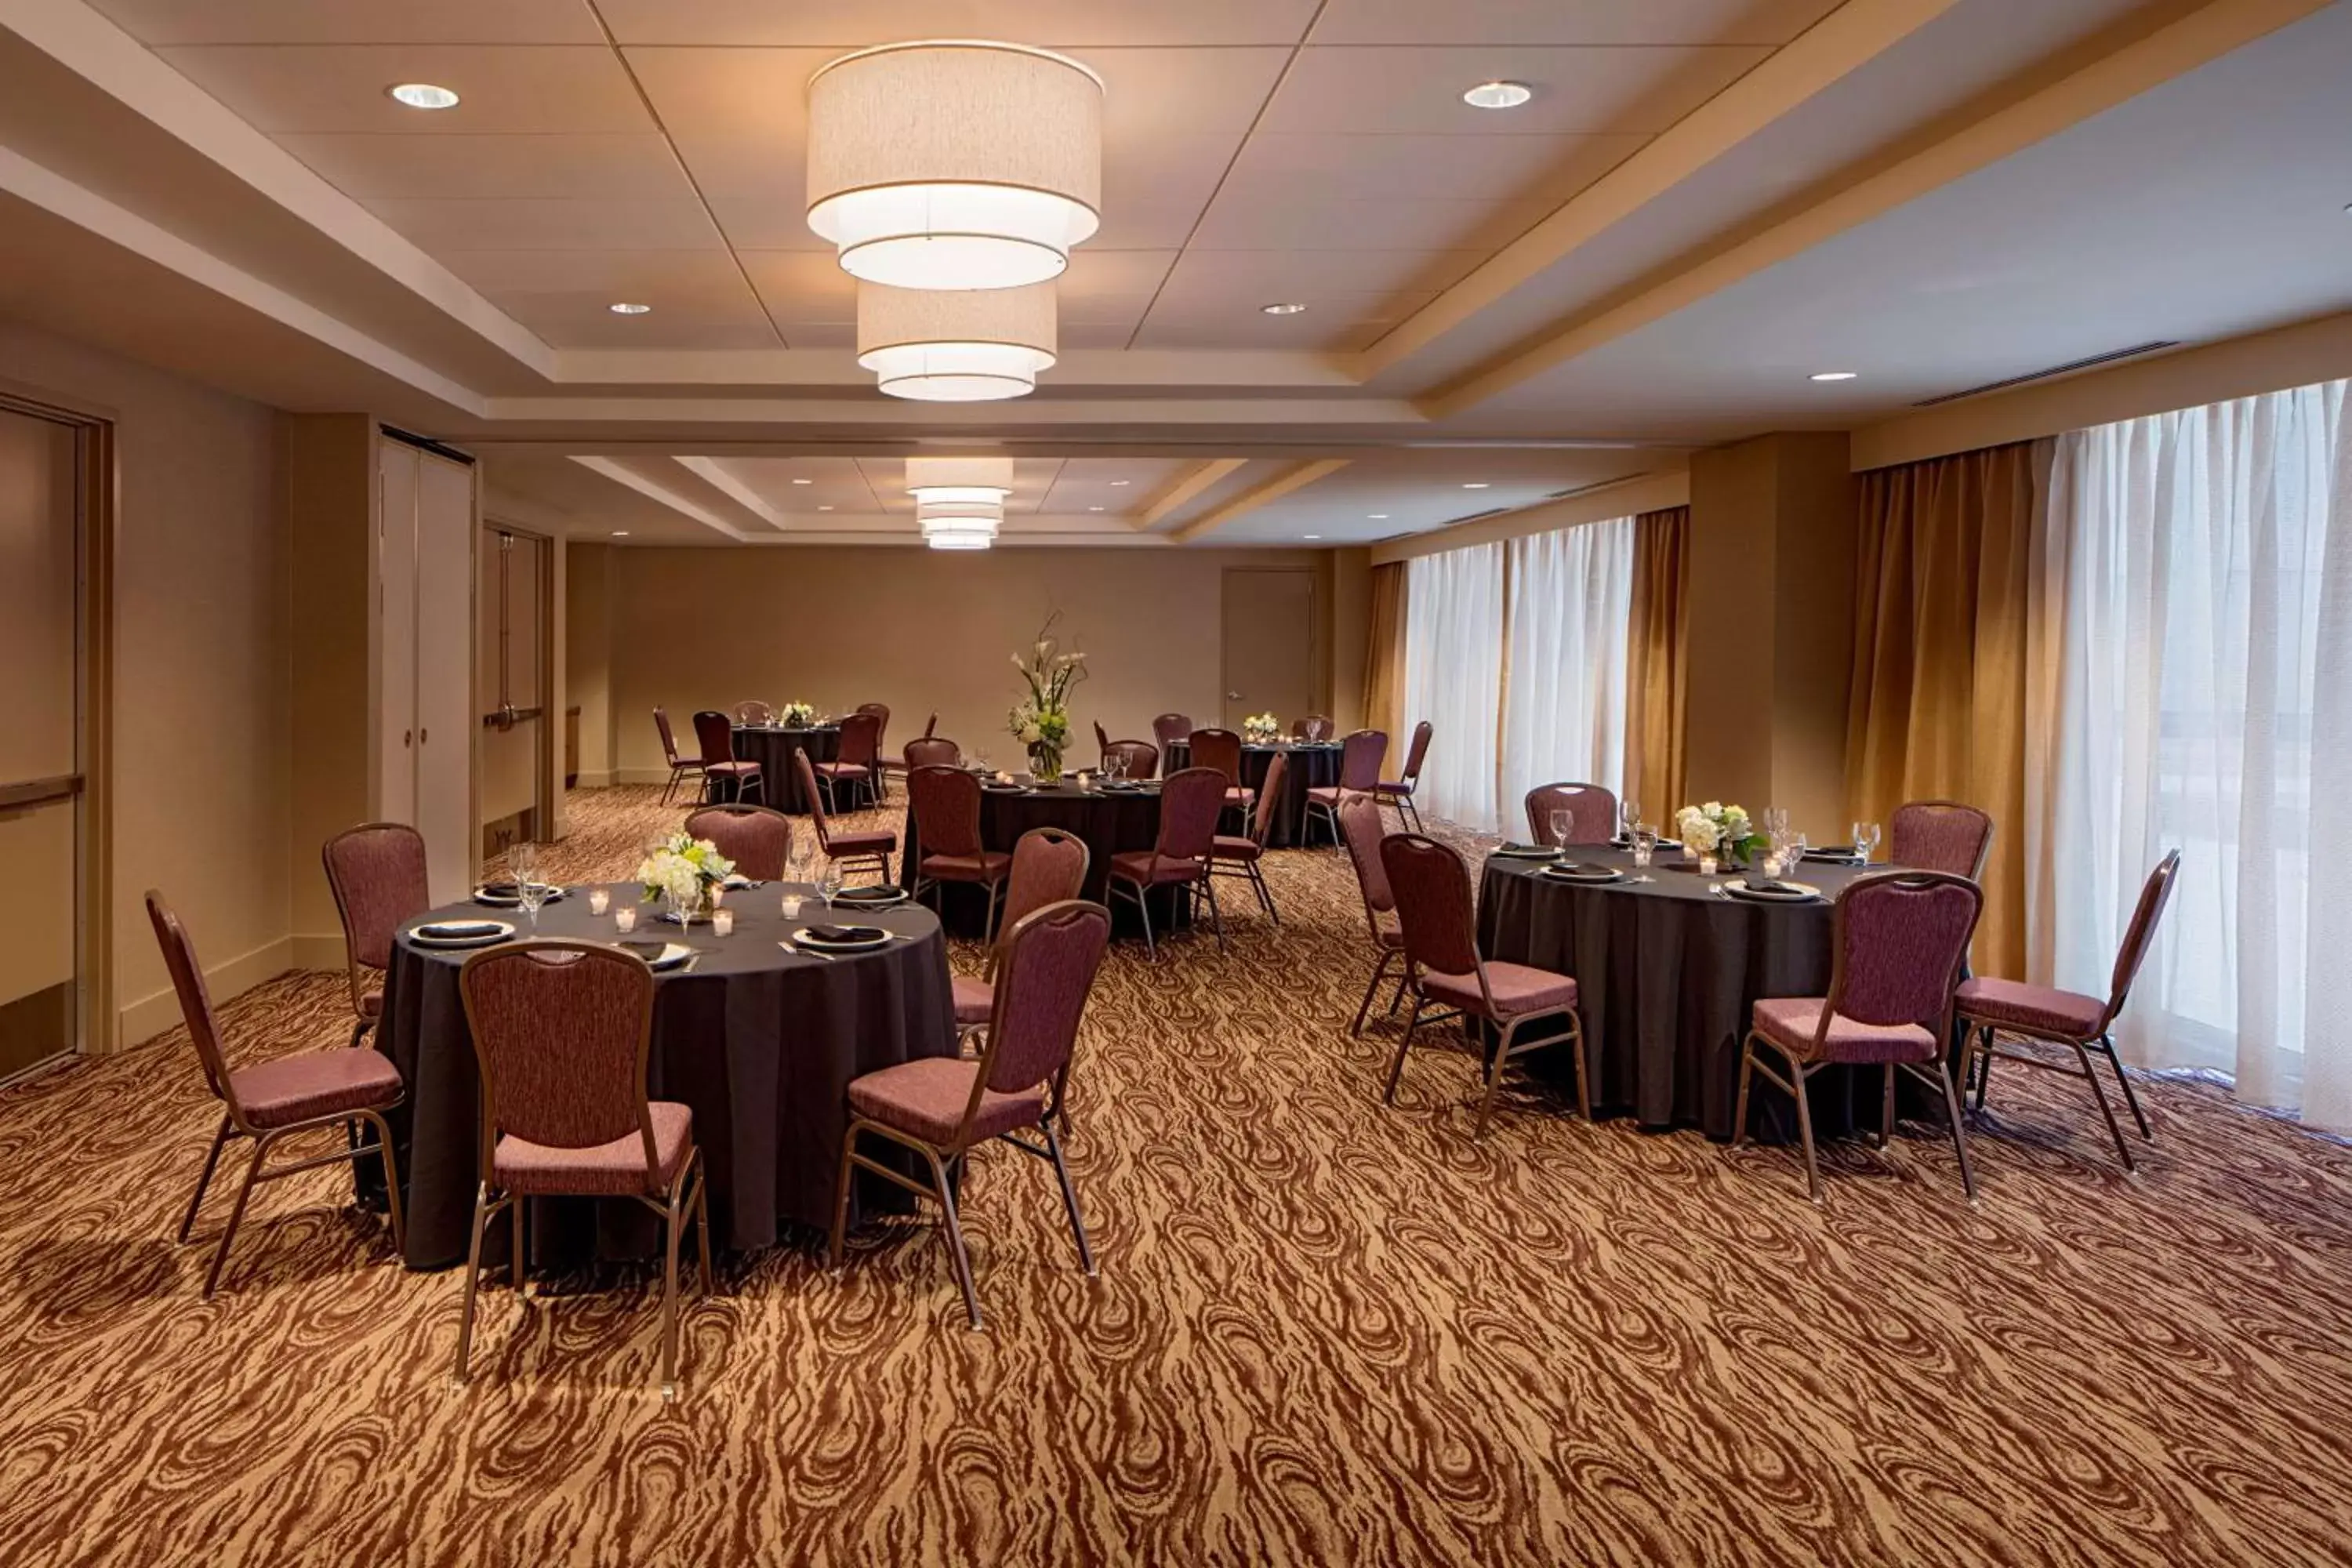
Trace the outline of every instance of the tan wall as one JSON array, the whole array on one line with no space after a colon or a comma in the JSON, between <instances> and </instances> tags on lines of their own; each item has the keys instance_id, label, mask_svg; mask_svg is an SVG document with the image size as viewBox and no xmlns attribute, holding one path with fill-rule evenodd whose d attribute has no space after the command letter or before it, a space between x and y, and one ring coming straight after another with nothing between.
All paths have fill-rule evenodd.
<instances>
[{"instance_id":1,"label":"tan wall","mask_svg":"<svg viewBox=\"0 0 2352 1568\"><path fill-rule=\"evenodd\" d=\"M1346 549L1330 552L1332 566L1331 626L1332 665L1330 713L1341 734L1365 726L1365 669L1370 632L1371 561L1370 549ZM1402 737L1391 737L1392 752L1402 745Z\"/></svg>"},{"instance_id":2,"label":"tan wall","mask_svg":"<svg viewBox=\"0 0 2352 1568\"><path fill-rule=\"evenodd\" d=\"M614 763L609 565L614 548L600 544L569 544L565 551L567 576L563 631L566 644L565 672L569 702L580 705L580 783L585 788L611 784Z\"/></svg>"},{"instance_id":3,"label":"tan wall","mask_svg":"<svg viewBox=\"0 0 2352 1568\"><path fill-rule=\"evenodd\" d=\"M373 580L377 440L375 422L364 414L281 416L279 425L290 565L289 647L301 652L291 659L289 728L305 739L292 761L287 836L292 879L289 920L297 966L335 968L343 963L340 918L319 861L320 847L333 834L373 817L370 742L373 731L369 604Z\"/></svg>"},{"instance_id":4,"label":"tan wall","mask_svg":"<svg viewBox=\"0 0 2352 1568\"><path fill-rule=\"evenodd\" d=\"M161 888L187 921L219 1000L287 967L289 894L288 558L278 504L272 415L265 408L17 324L0 322L0 372L11 382L70 404L110 412L117 421L119 493L115 571L114 866L110 917L121 1042L133 1044L179 1022L141 899L147 887Z\"/></svg>"},{"instance_id":5,"label":"tan wall","mask_svg":"<svg viewBox=\"0 0 2352 1568\"><path fill-rule=\"evenodd\" d=\"M1084 647L1091 675L1073 698L1079 758L1092 757L1092 723L1099 719L1116 738L1148 735L1153 715L1177 710L1204 719L1221 711L1221 578L1226 565L1317 567L1329 604L1329 551L1003 549L972 555L899 548L808 548L762 550L614 548L610 566L612 703L622 777L653 783L667 776L649 710L663 703L690 749L689 714L750 699L809 701L839 712L873 700L893 709L888 744L894 752L937 710L941 733L1003 763L1018 754L1003 720L1023 689L1010 661L1056 607L1064 646Z\"/></svg>"}]
</instances>

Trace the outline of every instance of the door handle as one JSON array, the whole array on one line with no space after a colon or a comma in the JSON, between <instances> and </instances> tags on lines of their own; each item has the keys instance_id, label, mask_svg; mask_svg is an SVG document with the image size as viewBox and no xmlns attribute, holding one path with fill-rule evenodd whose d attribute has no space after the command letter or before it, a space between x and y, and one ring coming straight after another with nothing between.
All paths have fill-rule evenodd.
<instances>
[{"instance_id":1,"label":"door handle","mask_svg":"<svg viewBox=\"0 0 2352 1568\"><path fill-rule=\"evenodd\" d=\"M404 731L404 740L403 743L404 749L411 747L414 743L414 730Z\"/></svg>"},{"instance_id":2,"label":"door handle","mask_svg":"<svg viewBox=\"0 0 2352 1568\"><path fill-rule=\"evenodd\" d=\"M420 728L418 731L418 741L420 745L429 742L429 728Z\"/></svg>"},{"instance_id":3,"label":"door handle","mask_svg":"<svg viewBox=\"0 0 2352 1568\"><path fill-rule=\"evenodd\" d=\"M1228 691L1228 700L1240 700L1243 695L1237 691Z\"/></svg>"}]
</instances>

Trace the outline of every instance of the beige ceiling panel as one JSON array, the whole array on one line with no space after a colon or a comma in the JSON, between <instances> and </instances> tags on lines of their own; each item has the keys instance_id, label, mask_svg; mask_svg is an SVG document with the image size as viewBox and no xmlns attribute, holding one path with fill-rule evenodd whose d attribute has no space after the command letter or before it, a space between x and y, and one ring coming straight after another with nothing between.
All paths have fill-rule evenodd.
<instances>
[{"instance_id":1,"label":"beige ceiling panel","mask_svg":"<svg viewBox=\"0 0 2352 1568\"><path fill-rule=\"evenodd\" d=\"M207 44L350 44L400 43L601 45L604 40L591 10L578 0L89 0L90 5L150 46Z\"/></svg>"},{"instance_id":2,"label":"beige ceiling panel","mask_svg":"<svg viewBox=\"0 0 2352 1568\"><path fill-rule=\"evenodd\" d=\"M1328 198L1300 191L1289 196L1221 195L1206 213L1192 240L1196 247L1215 249L1256 250L1363 247L1419 251L1437 249L1489 252L1520 236L1555 210L1555 204L1520 201L1501 203L1425 199L1363 201Z\"/></svg>"},{"instance_id":3,"label":"beige ceiling panel","mask_svg":"<svg viewBox=\"0 0 2352 1568\"><path fill-rule=\"evenodd\" d=\"M835 247L814 233L807 224L804 203L798 199L781 200L768 197L709 196L709 207L730 244L738 248L773 251L803 250L834 263Z\"/></svg>"},{"instance_id":4,"label":"beige ceiling panel","mask_svg":"<svg viewBox=\"0 0 2352 1568\"><path fill-rule=\"evenodd\" d=\"M758 300L725 253L674 251L454 251L447 260L453 270L506 312L556 347L775 348L779 342ZM618 316L608 308L617 300L650 304L654 310L643 316Z\"/></svg>"},{"instance_id":5,"label":"beige ceiling panel","mask_svg":"<svg viewBox=\"0 0 2352 1568\"><path fill-rule=\"evenodd\" d=\"M1183 305L1237 312L1276 301L1296 301L1320 308L1326 300L1412 290L1428 292L1444 289L1478 265L1483 251L1418 251L1381 249L1214 250L1196 248L1184 252L1169 275L1163 299Z\"/></svg>"},{"instance_id":6,"label":"beige ceiling panel","mask_svg":"<svg viewBox=\"0 0 2352 1568\"><path fill-rule=\"evenodd\" d=\"M908 37L986 37L1055 47L1290 45L1299 40L1318 9L1318 0L599 0L598 8L623 44L811 46L845 49Z\"/></svg>"},{"instance_id":7,"label":"beige ceiling panel","mask_svg":"<svg viewBox=\"0 0 2352 1568\"><path fill-rule=\"evenodd\" d=\"M796 186L804 157L807 81L836 51L824 48L685 48L635 47L624 53L664 128L683 144L732 139L762 151L755 155L792 168Z\"/></svg>"},{"instance_id":8,"label":"beige ceiling panel","mask_svg":"<svg viewBox=\"0 0 2352 1568\"><path fill-rule=\"evenodd\" d=\"M1301 52L1260 125L1270 133L1388 132L1495 134L1499 118L1516 133L1659 133L1771 53L1762 47L1311 47ZM1533 102L1508 111L1480 110L1461 101L1466 87L1498 78L1525 81L1537 90Z\"/></svg>"},{"instance_id":9,"label":"beige ceiling panel","mask_svg":"<svg viewBox=\"0 0 2352 1568\"><path fill-rule=\"evenodd\" d=\"M373 132L446 134L474 132L594 135L648 132L655 129L619 61L607 47L385 45L170 47L157 53L257 129L275 134ZM450 88L462 97L457 107L435 112L406 108L386 96L389 86L405 82L427 82Z\"/></svg>"},{"instance_id":10,"label":"beige ceiling panel","mask_svg":"<svg viewBox=\"0 0 2352 1568\"><path fill-rule=\"evenodd\" d=\"M1283 317L1266 316L1253 304L1233 307L1216 300L1179 295L1173 286L1164 291L1133 341L1136 348L1195 348L1351 351L1364 346L1434 296L1425 292L1332 293L1305 313Z\"/></svg>"},{"instance_id":11,"label":"beige ceiling panel","mask_svg":"<svg viewBox=\"0 0 2352 1568\"><path fill-rule=\"evenodd\" d=\"M645 349L682 352L730 351L772 351L789 345L753 306L746 312L726 311L727 320L664 309L652 317L625 318L610 314L600 296L533 295L519 297L493 294L485 297L552 346L561 349Z\"/></svg>"},{"instance_id":12,"label":"beige ceiling panel","mask_svg":"<svg viewBox=\"0 0 2352 1568\"><path fill-rule=\"evenodd\" d=\"M635 135L435 135L342 134L280 136L278 142L297 158L354 199L481 199L641 200L692 196L692 189L667 142L656 133Z\"/></svg>"},{"instance_id":13,"label":"beige ceiling panel","mask_svg":"<svg viewBox=\"0 0 2352 1568\"><path fill-rule=\"evenodd\" d=\"M1838 6L1842 0L1328 0L1313 33L1316 45L1626 45L1784 44Z\"/></svg>"},{"instance_id":14,"label":"beige ceiling panel","mask_svg":"<svg viewBox=\"0 0 2352 1568\"><path fill-rule=\"evenodd\" d=\"M1126 349L1134 334L1135 323L1131 321L1122 323L1108 321L1099 323L1076 322L1065 320L1057 329L1059 346L1064 353L1080 351L1114 351ZM1044 384L1050 387L1053 372L1045 376ZM794 346L814 346L800 343L796 338Z\"/></svg>"},{"instance_id":15,"label":"beige ceiling panel","mask_svg":"<svg viewBox=\"0 0 2352 1568\"><path fill-rule=\"evenodd\" d=\"M1223 195L1244 199L1282 198L1305 191L1321 196L1360 200L1420 199L1565 202L1647 142L1645 135L1589 134L1548 135L1261 134L1251 137L1224 181Z\"/></svg>"},{"instance_id":16,"label":"beige ceiling panel","mask_svg":"<svg viewBox=\"0 0 2352 1568\"><path fill-rule=\"evenodd\" d=\"M438 256L459 250L724 249L724 241L699 203L689 197L682 200L629 201L472 200L398 200L368 202L368 208L424 249Z\"/></svg>"},{"instance_id":17,"label":"beige ceiling panel","mask_svg":"<svg viewBox=\"0 0 2352 1568\"><path fill-rule=\"evenodd\" d=\"M815 519L820 507L830 507L837 516L875 515L881 507L857 459L833 457L754 458L693 458L693 469L740 501L737 489L748 492L768 513L795 519Z\"/></svg>"},{"instance_id":18,"label":"beige ceiling panel","mask_svg":"<svg viewBox=\"0 0 2352 1568\"><path fill-rule=\"evenodd\" d=\"M1138 316L1161 286L1178 258L1175 251L1125 251L1098 249L1088 247L1074 251L1069 268L1058 283L1059 308L1063 321L1099 322L1118 319L1124 314Z\"/></svg>"},{"instance_id":19,"label":"beige ceiling panel","mask_svg":"<svg viewBox=\"0 0 2352 1568\"><path fill-rule=\"evenodd\" d=\"M1182 470L1192 466L1190 458L1088 458L1066 461L1044 500L1042 509L1046 513L1084 516L1099 509L1106 516L1127 517L1137 513Z\"/></svg>"},{"instance_id":20,"label":"beige ceiling panel","mask_svg":"<svg viewBox=\"0 0 2352 1568\"><path fill-rule=\"evenodd\" d=\"M772 251L743 250L737 254L766 308L776 321L789 330L811 323L854 325L856 319L856 281L842 270L831 251ZM795 334L795 346L803 346Z\"/></svg>"},{"instance_id":21,"label":"beige ceiling panel","mask_svg":"<svg viewBox=\"0 0 2352 1568\"><path fill-rule=\"evenodd\" d=\"M1181 249L1191 238L1203 214L1206 200L1169 202L1150 201L1113 201L1107 197L1100 230L1084 247L1089 249L1153 251Z\"/></svg>"}]
</instances>

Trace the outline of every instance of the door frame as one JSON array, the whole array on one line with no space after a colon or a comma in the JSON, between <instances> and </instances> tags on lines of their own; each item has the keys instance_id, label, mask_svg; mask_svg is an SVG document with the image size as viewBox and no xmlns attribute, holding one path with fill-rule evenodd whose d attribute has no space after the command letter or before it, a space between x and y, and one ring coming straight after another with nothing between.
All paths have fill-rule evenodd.
<instances>
[{"instance_id":1,"label":"door frame","mask_svg":"<svg viewBox=\"0 0 2352 1568\"><path fill-rule=\"evenodd\" d=\"M1310 702L1322 710L1329 708L1330 675L1324 625L1328 611L1323 573L1312 564L1270 564L1266 565L1226 565L1220 570L1219 677L1217 709L1221 725L1233 684L1228 666L1224 616L1231 598L1223 589L1236 575L1303 574L1309 583L1308 636Z\"/></svg>"},{"instance_id":2,"label":"door frame","mask_svg":"<svg viewBox=\"0 0 2352 1568\"><path fill-rule=\"evenodd\" d=\"M30 1068L19 1077L42 1073L80 1057L109 1054L120 1047L121 1021L113 987L112 753L116 648L114 569L119 527L119 457L114 410L0 377L0 409L63 425L75 431L77 463L78 562L80 588L76 705L78 764L82 782L77 824L77 976L72 1050Z\"/></svg>"},{"instance_id":3,"label":"door frame","mask_svg":"<svg viewBox=\"0 0 2352 1568\"><path fill-rule=\"evenodd\" d=\"M477 552L484 546L486 534L532 540L542 550L537 595L539 692L534 706L519 710L509 723L531 717L539 721L539 731L534 748L532 801L535 843L556 843L560 787L554 782L562 751L560 689L554 668L558 538L545 531L495 518L478 505ZM482 730L501 729L499 712L482 714ZM478 819L479 768L477 764L475 816ZM473 829L478 839L485 825L477 819ZM511 699L507 690L501 668L501 696ZM503 591L499 614L505 616ZM478 647L479 624L474 630ZM478 593L477 616L481 611Z\"/></svg>"}]
</instances>

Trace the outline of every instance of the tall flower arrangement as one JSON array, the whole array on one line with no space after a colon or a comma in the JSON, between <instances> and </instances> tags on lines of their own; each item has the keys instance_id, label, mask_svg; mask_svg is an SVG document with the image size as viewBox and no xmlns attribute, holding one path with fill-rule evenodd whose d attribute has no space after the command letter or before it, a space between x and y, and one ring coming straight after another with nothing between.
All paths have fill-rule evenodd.
<instances>
[{"instance_id":1,"label":"tall flower arrangement","mask_svg":"<svg viewBox=\"0 0 2352 1568\"><path fill-rule=\"evenodd\" d=\"M1083 651L1062 652L1052 629L1060 614L1056 612L1041 626L1039 636L1027 654L1012 655L1012 662L1021 671L1029 697L1008 712L1008 731L1027 749L1033 777L1048 781L1060 777L1063 753L1071 736L1068 693L1087 674Z\"/></svg>"},{"instance_id":2,"label":"tall flower arrangement","mask_svg":"<svg viewBox=\"0 0 2352 1568\"><path fill-rule=\"evenodd\" d=\"M684 921L703 909L711 890L735 870L734 863L721 854L710 840L694 838L681 831L656 844L637 868L636 875L647 901L662 897Z\"/></svg>"}]
</instances>

